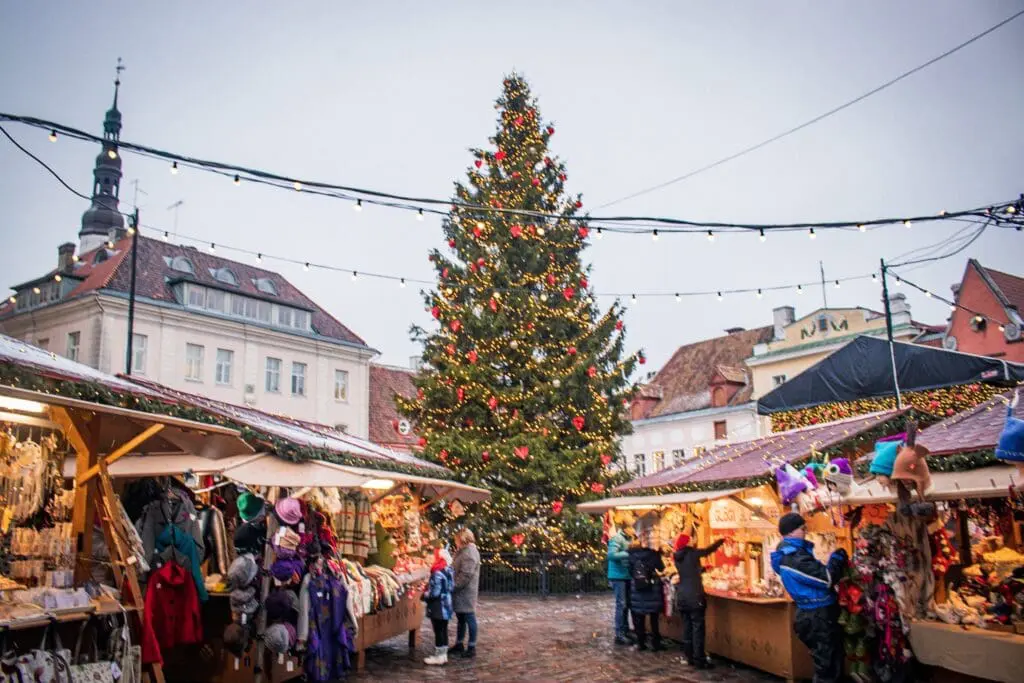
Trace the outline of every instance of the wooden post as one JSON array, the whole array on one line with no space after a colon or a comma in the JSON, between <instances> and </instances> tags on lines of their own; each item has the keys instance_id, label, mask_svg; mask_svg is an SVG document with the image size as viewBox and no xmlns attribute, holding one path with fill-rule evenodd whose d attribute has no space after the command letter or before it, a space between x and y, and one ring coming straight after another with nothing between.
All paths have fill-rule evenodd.
<instances>
[{"instance_id":1,"label":"wooden post","mask_svg":"<svg viewBox=\"0 0 1024 683\"><path fill-rule=\"evenodd\" d=\"M972 558L969 529L968 517L966 509L959 508L957 511L959 544L960 563L965 568L973 564Z\"/></svg>"},{"instance_id":2,"label":"wooden post","mask_svg":"<svg viewBox=\"0 0 1024 683\"><path fill-rule=\"evenodd\" d=\"M76 481L95 464L97 457L97 437L100 417L96 415L93 425L87 425L80 414L75 420L67 409L55 406L50 409L51 419L61 427L65 436L76 451ZM88 489L84 486L76 486L72 520L72 527L75 544L76 557L92 557L92 534L94 514L94 506L89 505ZM81 583L88 577L89 569L83 562L76 562L75 575L76 583Z\"/></svg>"},{"instance_id":3,"label":"wooden post","mask_svg":"<svg viewBox=\"0 0 1024 683\"><path fill-rule=\"evenodd\" d=\"M157 423L152 425L110 453L104 460L105 465L110 465L139 447L143 443L162 430L165 425ZM76 480L80 487L99 474L99 465L93 465L84 472L79 475Z\"/></svg>"}]
</instances>

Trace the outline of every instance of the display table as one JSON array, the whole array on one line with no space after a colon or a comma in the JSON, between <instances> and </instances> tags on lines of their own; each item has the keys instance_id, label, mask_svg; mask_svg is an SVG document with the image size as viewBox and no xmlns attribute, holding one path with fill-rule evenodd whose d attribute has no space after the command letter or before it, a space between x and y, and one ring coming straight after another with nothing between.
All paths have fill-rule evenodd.
<instances>
[{"instance_id":1,"label":"display table","mask_svg":"<svg viewBox=\"0 0 1024 683\"><path fill-rule=\"evenodd\" d=\"M359 629L355 642L357 652L356 669L360 670L364 667L366 648L408 632L409 650L415 650L417 631L425 619L425 603L420 599L421 591L410 590L395 606L375 613L365 615L359 619Z\"/></svg>"},{"instance_id":2,"label":"display table","mask_svg":"<svg viewBox=\"0 0 1024 683\"><path fill-rule=\"evenodd\" d=\"M921 663L974 677L1005 683L1015 683L1024 679L1024 636L1011 633L991 631L936 622L915 621L911 624L910 641L915 656Z\"/></svg>"},{"instance_id":3,"label":"display table","mask_svg":"<svg viewBox=\"0 0 1024 683\"><path fill-rule=\"evenodd\" d=\"M791 681L813 677L813 665L807 648L799 641L793 630L795 605L787 598L759 598L731 596L709 592L707 596L706 631L706 649L709 653L756 668ZM662 634L678 640L682 640L682 618L675 613L670 619L662 618Z\"/></svg>"}]
</instances>

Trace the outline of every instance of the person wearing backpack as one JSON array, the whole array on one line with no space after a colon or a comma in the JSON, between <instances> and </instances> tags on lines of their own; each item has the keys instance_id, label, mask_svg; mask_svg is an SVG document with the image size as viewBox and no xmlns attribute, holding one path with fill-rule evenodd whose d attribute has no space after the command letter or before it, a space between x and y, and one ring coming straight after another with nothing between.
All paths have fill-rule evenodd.
<instances>
[{"instance_id":1,"label":"person wearing backpack","mask_svg":"<svg viewBox=\"0 0 1024 683\"><path fill-rule=\"evenodd\" d=\"M628 556L631 590L631 612L637 639L637 649L641 651L647 650L647 635L646 621L650 619L650 630L652 637L652 649L656 651L662 650L659 622L659 616L664 607L662 584L659 573L666 569L660 553L651 547L650 535L644 535L644 543L635 545L629 549Z\"/></svg>"},{"instance_id":2,"label":"person wearing backpack","mask_svg":"<svg viewBox=\"0 0 1024 683\"><path fill-rule=\"evenodd\" d=\"M702 578L703 570L701 560L717 551L726 539L720 539L705 548L698 548L690 545L691 537L684 533L679 535L674 545L673 559L678 575L675 597L675 606L683 621L682 647L684 658L688 664L698 669L707 669L711 666L705 653L705 617L707 602Z\"/></svg>"}]
</instances>

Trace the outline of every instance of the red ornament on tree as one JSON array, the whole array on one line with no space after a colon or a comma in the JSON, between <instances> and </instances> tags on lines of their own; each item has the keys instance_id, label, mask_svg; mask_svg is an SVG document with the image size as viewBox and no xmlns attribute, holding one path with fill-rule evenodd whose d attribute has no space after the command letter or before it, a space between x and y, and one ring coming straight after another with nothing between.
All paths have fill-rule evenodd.
<instances>
[{"instance_id":1,"label":"red ornament on tree","mask_svg":"<svg viewBox=\"0 0 1024 683\"><path fill-rule=\"evenodd\" d=\"M646 363L646 357L642 354L644 353L640 353L638 356L638 363L642 365Z\"/></svg>"},{"instance_id":2,"label":"red ornament on tree","mask_svg":"<svg viewBox=\"0 0 1024 683\"><path fill-rule=\"evenodd\" d=\"M568 286L563 289L563 296L567 301L571 300L575 293L575 289L570 286Z\"/></svg>"},{"instance_id":3,"label":"red ornament on tree","mask_svg":"<svg viewBox=\"0 0 1024 683\"><path fill-rule=\"evenodd\" d=\"M454 344L448 344L446 347L446 352L451 356L455 356L456 352L456 348Z\"/></svg>"},{"instance_id":4,"label":"red ornament on tree","mask_svg":"<svg viewBox=\"0 0 1024 683\"><path fill-rule=\"evenodd\" d=\"M488 462L490 459L490 455L489 451L485 450L486 451L483 451L481 455L483 462Z\"/></svg>"},{"instance_id":5,"label":"red ornament on tree","mask_svg":"<svg viewBox=\"0 0 1024 683\"><path fill-rule=\"evenodd\" d=\"M517 548L521 546L525 541L525 535L521 533L516 533L510 537L513 543Z\"/></svg>"},{"instance_id":6,"label":"red ornament on tree","mask_svg":"<svg viewBox=\"0 0 1024 683\"><path fill-rule=\"evenodd\" d=\"M559 179L563 182L565 182L567 178L567 175L563 173L561 174L559 174Z\"/></svg>"},{"instance_id":7,"label":"red ornament on tree","mask_svg":"<svg viewBox=\"0 0 1024 683\"><path fill-rule=\"evenodd\" d=\"M423 400L425 396L425 391L421 388L417 390L417 395L419 400Z\"/></svg>"},{"instance_id":8,"label":"red ornament on tree","mask_svg":"<svg viewBox=\"0 0 1024 683\"><path fill-rule=\"evenodd\" d=\"M514 119L514 123L517 127L518 126L522 125L524 120L522 116L518 116Z\"/></svg>"},{"instance_id":9,"label":"red ornament on tree","mask_svg":"<svg viewBox=\"0 0 1024 683\"><path fill-rule=\"evenodd\" d=\"M556 515L560 514L563 508L563 502L559 500L555 500L557 501L553 501L551 505L553 513Z\"/></svg>"},{"instance_id":10,"label":"red ornament on tree","mask_svg":"<svg viewBox=\"0 0 1024 683\"><path fill-rule=\"evenodd\" d=\"M505 152L501 150L500 150L495 154L495 158L498 162L502 160L507 156Z\"/></svg>"},{"instance_id":11,"label":"red ornament on tree","mask_svg":"<svg viewBox=\"0 0 1024 683\"><path fill-rule=\"evenodd\" d=\"M552 161L550 157L544 157L544 163L549 166L552 165Z\"/></svg>"},{"instance_id":12,"label":"red ornament on tree","mask_svg":"<svg viewBox=\"0 0 1024 683\"><path fill-rule=\"evenodd\" d=\"M519 458L523 460L527 459L529 455L529 448L526 446L522 446L514 448L514 455Z\"/></svg>"},{"instance_id":13,"label":"red ornament on tree","mask_svg":"<svg viewBox=\"0 0 1024 683\"><path fill-rule=\"evenodd\" d=\"M497 300L492 297L490 299L488 304L490 309L492 312L496 312L498 307Z\"/></svg>"},{"instance_id":14,"label":"red ornament on tree","mask_svg":"<svg viewBox=\"0 0 1024 683\"><path fill-rule=\"evenodd\" d=\"M510 233L513 238L517 238L521 237L522 233L522 227L519 225L512 225L510 229Z\"/></svg>"},{"instance_id":15,"label":"red ornament on tree","mask_svg":"<svg viewBox=\"0 0 1024 683\"><path fill-rule=\"evenodd\" d=\"M482 160L478 159L474 162L474 163L477 168L481 168L482 164Z\"/></svg>"},{"instance_id":16,"label":"red ornament on tree","mask_svg":"<svg viewBox=\"0 0 1024 683\"><path fill-rule=\"evenodd\" d=\"M497 397L491 396L488 401L488 406L492 411L497 409L499 403Z\"/></svg>"},{"instance_id":17,"label":"red ornament on tree","mask_svg":"<svg viewBox=\"0 0 1024 683\"><path fill-rule=\"evenodd\" d=\"M592 378L596 376L597 372L597 370L595 366L592 365L588 367L587 372L588 376Z\"/></svg>"},{"instance_id":18,"label":"red ornament on tree","mask_svg":"<svg viewBox=\"0 0 1024 683\"><path fill-rule=\"evenodd\" d=\"M457 333L461 329L462 325L458 319L454 319L456 320L452 320L449 326L452 331Z\"/></svg>"},{"instance_id":19,"label":"red ornament on tree","mask_svg":"<svg viewBox=\"0 0 1024 683\"><path fill-rule=\"evenodd\" d=\"M611 455L605 454L601 454L600 459L603 465L607 466L611 463L612 459Z\"/></svg>"},{"instance_id":20,"label":"red ornament on tree","mask_svg":"<svg viewBox=\"0 0 1024 683\"><path fill-rule=\"evenodd\" d=\"M548 285L549 286L553 287L556 283L556 279L554 274L552 273L548 273L546 277L546 281Z\"/></svg>"},{"instance_id":21,"label":"red ornament on tree","mask_svg":"<svg viewBox=\"0 0 1024 683\"><path fill-rule=\"evenodd\" d=\"M615 329L621 331L623 328L623 322L622 320L618 320L615 325Z\"/></svg>"},{"instance_id":22,"label":"red ornament on tree","mask_svg":"<svg viewBox=\"0 0 1024 683\"><path fill-rule=\"evenodd\" d=\"M478 353L474 350L470 350L467 354L467 358L471 364L475 364L478 358Z\"/></svg>"},{"instance_id":23,"label":"red ornament on tree","mask_svg":"<svg viewBox=\"0 0 1024 683\"><path fill-rule=\"evenodd\" d=\"M587 278L583 277L581 279L580 277L579 285L581 289L585 289L587 288L589 283L588 282Z\"/></svg>"},{"instance_id":24,"label":"red ornament on tree","mask_svg":"<svg viewBox=\"0 0 1024 683\"><path fill-rule=\"evenodd\" d=\"M441 279L447 279L449 274L449 270L446 266L442 271L441 275Z\"/></svg>"},{"instance_id":25,"label":"red ornament on tree","mask_svg":"<svg viewBox=\"0 0 1024 683\"><path fill-rule=\"evenodd\" d=\"M578 231L579 237L582 239L586 239L589 234L589 230L587 226L579 226Z\"/></svg>"},{"instance_id":26,"label":"red ornament on tree","mask_svg":"<svg viewBox=\"0 0 1024 683\"><path fill-rule=\"evenodd\" d=\"M446 450L442 449L439 453L439 458L442 462L446 462L448 458L448 453Z\"/></svg>"},{"instance_id":27,"label":"red ornament on tree","mask_svg":"<svg viewBox=\"0 0 1024 683\"><path fill-rule=\"evenodd\" d=\"M426 438L424 437L420 437L417 442L418 446L422 448L426 446L427 442Z\"/></svg>"},{"instance_id":28,"label":"red ornament on tree","mask_svg":"<svg viewBox=\"0 0 1024 683\"><path fill-rule=\"evenodd\" d=\"M464 388L460 386L461 387L458 387L456 392L458 401L461 402L464 400L465 392Z\"/></svg>"},{"instance_id":29,"label":"red ornament on tree","mask_svg":"<svg viewBox=\"0 0 1024 683\"><path fill-rule=\"evenodd\" d=\"M548 136L549 135L553 135L555 132L555 128L550 126L547 129Z\"/></svg>"},{"instance_id":30,"label":"red ornament on tree","mask_svg":"<svg viewBox=\"0 0 1024 683\"><path fill-rule=\"evenodd\" d=\"M440 319L440 310L438 306L434 306L431 308L431 312L432 316L436 319Z\"/></svg>"},{"instance_id":31,"label":"red ornament on tree","mask_svg":"<svg viewBox=\"0 0 1024 683\"><path fill-rule=\"evenodd\" d=\"M582 431L585 425L585 421L584 417L580 416L575 416L572 420L572 424L578 431Z\"/></svg>"},{"instance_id":32,"label":"red ornament on tree","mask_svg":"<svg viewBox=\"0 0 1024 683\"><path fill-rule=\"evenodd\" d=\"M583 205L581 201L579 200L578 199L575 203L575 207L577 208L581 208Z\"/></svg>"},{"instance_id":33,"label":"red ornament on tree","mask_svg":"<svg viewBox=\"0 0 1024 683\"><path fill-rule=\"evenodd\" d=\"M456 244L456 240L453 238L448 239L448 244L450 248L455 248Z\"/></svg>"},{"instance_id":34,"label":"red ornament on tree","mask_svg":"<svg viewBox=\"0 0 1024 683\"><path fill-rule=\"evenodd\" d=\"M570 356L572 356L576 355L577 351L577 350L575 346L572 346L568 347L567 352Z\"/></svg>"},{"instance_id":35,"label":"red ornament on tree","mask_svg":"<svg viewBox=\"0 0 1024 683\"><path fill-rule=\"evenodd\" d=\"M595 482L591 484L590 488L592 492L600 494L606 489L603 484L599 482Z\"/></svg>"},{"instance_id":36,"label":"red ornament on tree","mask_svg":"<svg viewBox=\"0 0 1024 683\"><path fill-rule=\"evenodd\" d=\"M540 185L540 180L536 177L532 179L531 184L535 187Z\"/></svg>"},{"instance_id":37,"label":"red ornament on tree","mask_svg":"<svg viewBox=\"0 0 1024 683\"><path fill-rule=\"evenodd\" d=\"M511 177L517 180L520 176L521 178L521 173L519 171L515 171L511 173Z\"/></svg>"}]
</instances>

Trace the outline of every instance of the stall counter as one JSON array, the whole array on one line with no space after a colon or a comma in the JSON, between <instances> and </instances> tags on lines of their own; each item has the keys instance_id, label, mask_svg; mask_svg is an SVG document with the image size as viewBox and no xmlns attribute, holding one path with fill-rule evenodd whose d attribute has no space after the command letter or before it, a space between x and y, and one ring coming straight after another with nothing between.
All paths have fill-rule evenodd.
<instances>
[{"instance_id":1,"label":"stall counter","mask_svg":"<svg viewBox=\"0 0 1024 683\"><path fill-rule=\"evenodd\" d=\"M910 641L915 656L921 663L974 677L1005 683L1015 683L1021 681L1021 668L1024 663L1024 636L1012 633L992 631L934 622L916 621L911 624Z\"/></svg>"},{"instance_id":2,"label":"stall counter","mask_svg":"<svg viewBox=\"0 0 1024 683\"><path fill-rule=\"evenodd\" d=\"M813 678L813 666L809 651L797 638L792 627L796 608L788 598L763 598L736 596L709 591L707 595L706 632L706 649L709 653L759 669L790 681ZM682 619L677 613L670 618L662 618L662 634L668 637L682 640Z\"/></svg>"}]
</instances>

